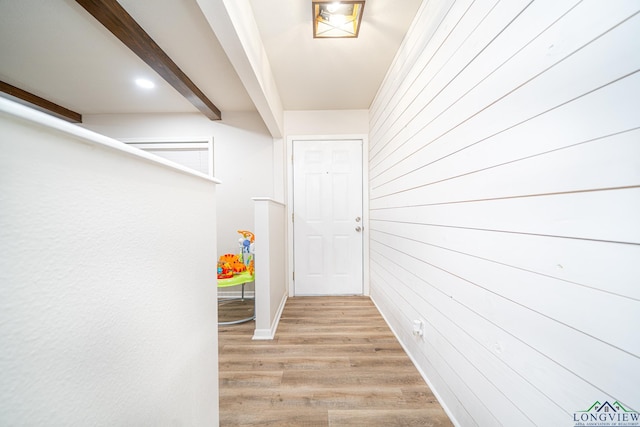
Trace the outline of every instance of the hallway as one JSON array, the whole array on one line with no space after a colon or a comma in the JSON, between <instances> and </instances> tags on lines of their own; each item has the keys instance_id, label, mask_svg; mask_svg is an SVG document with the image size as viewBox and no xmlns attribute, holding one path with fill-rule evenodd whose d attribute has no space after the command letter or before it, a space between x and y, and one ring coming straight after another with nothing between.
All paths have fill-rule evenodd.
<instances>
[{"instance_id":1,"label":"hallway","mask_svg":"<svg viewBox=\"0 0 640 427\"><path fill-rule=\"evenodd\" d=\"M254 322L219 327L220 426L451 426L450 421L425 383L368 297L296 297L288 300L282 316L276 337L273 341L251 341ZM247 307L228 305L220 307L220 321L229 316L246 317Z\"/></svg>"}]
</instances>

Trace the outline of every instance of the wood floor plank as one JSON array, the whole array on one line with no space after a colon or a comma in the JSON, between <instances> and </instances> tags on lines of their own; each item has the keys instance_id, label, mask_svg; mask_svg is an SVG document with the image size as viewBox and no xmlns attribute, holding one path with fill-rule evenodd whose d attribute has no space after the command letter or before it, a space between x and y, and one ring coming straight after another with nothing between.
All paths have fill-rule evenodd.
<instances>
[{"instance_id":1,"label":"wood floor plank","mask_svg":"<svg viewBox=\"0 0 640 427\"><path fill-rule=\"evenodd\" d=\"M282 379L283 371L223 371L219 373L219 382L221 386L230 386L240 388L271 388L281 385Z\"/></svg>"},{"instance_id":2,"label":"wood floor plank","mask_svg":"<svg viewBox=\"0 0 640 427\"><path fill-rule=\"evenodd\" d=\"M252 341L254 322L219 327L220 415L220 426L396 426L451 426L450 422L434 396L368 297L304 297L288 299L274 341ZM231 306L226 314L224 305L220 306L221 316L231 317L241 315L252 309L251 302L244 302L245 306Z\"/></svg>"},{"instance_id":3,"label":"wood floor plank","mask_svg":"<svg viewBox=\"0 0 640 427\"><path fill-rule=\"evenodd\" d=\"M380 357L377 355L366 355L360 354L358 355L354 354L349 357L350 366L356 368L381 369L389 370L390 369L396 369L404 367L409 367L415 370L414 366L408 357L404 354L392 355L385 355L385 357Z\"/></svg>"},{"instance_id":4,"label":"wood floor plank","mask_svg":"<svg viewBox=\"0 0 640 427\"><path fill-rule=\"evenodd\" d=\"M283 356L303 356L307 354L311 354L329 356L336 355L371 354L391 354L395 355L404 354L402 347L397 343L381 342L374 345L368 344L347 344L313 345L279 344L280 345L270 346L262 344L240 345L224 345L224 352L230 355L245 356L252 356L257 357L276 354Z\"/></svg>"},{"instance_id":5,"label":"wood floor plank","mask_svg":"<svg viewBox=\"0 0 640 427\"><path fill-rule=\"evenodd\" d=\"M386 335L357 336L352 336L336 334L318 334L311 336L295 336L291 335L285 336L279 336L278 341L281 344L312 345L352 344L370 344L382 342L391 343L397 343L395 337Z\"/></svg>"},{"instance_id":6,"label":"wood floor plank","mask_svg":"<svg viewBox=\"0 0 640 427\"><path fill-rule=\"evenodd\" d=\"M367 410L329 410L329 427L337 426L344 427L386 427L390 426L417 427L447 427L452 425L450 421L443 412L441 408L435 407L436 408L416 409Z\"/></svg>"},{"instance_id":7,"label":"wood floor plank","mask_svg":"<svg viewBox=\"0 0 640 427\"><path fill-rule=\"evenodd\" d=\"M403 396L404 401L409 403L414 402L420 402L423 404L435 404L439 405L438 401L429 387L424 384L423 385L413 386L405 386L401 387L401 391Z\"/></svg>"},{"instance_id":8,"label":"wood floor plank","mask_svg":"<svg viewBox=\"0 0 640 427\"><path fill-rule=\"evenodd\" d=\"M416 376L415 368L409 368L402 370L395 368L391 376L388 370L380 371L375 371L359 369L336 369L329 371L320 371L298 370L284 371L282 379L282 387L292 387L311 386L319 388L325 387L330 388L351 387L358 386L374 388L382 384L386 387L391 386L397 387L408 385L416 385L424 383L421 377Z\"/></svg>"},{"instance_id":9,"label":"wood floor plank","mask_svg":"<svg viewBox=\"0 0 640 427\"><path fill-rule=\"evenodd\" d=\"M342 368L347 368L353 365L350 358L345 356L338 357L330 356L310 356L300 357L288 357L284 359L278 356L272 357L261 357L257 359L238 358L234 357L222 356L219 361L220 370L238 371L247 370L320 370Z\"/></svg>"},{"instance_id":10,"label":"wood floor plank","mask_svg":"<svg viewBox=\"0 0 640 427\"><path fill-rule=\"evenodd\" d=\"M400 388L385 387L381 390L359 387L328 389L319 389L310 386L303 388L279 389L277 391L267 390L257 390L251 391L236 389L230 389L222 390L220 396L220 405L228 409L245 410L247 400L251 400L253 409L274 409L281 408L285 409L298 408L307 409L311 408L338 409L387 409L391 406L396 408L413 409L422 409L425 403L419 399L408 399Z\"/></svg>"},{"instance_id":11,"label":"wood floor plank","mask_svg":"<svg viewBox=\"0 0 640 427\"><path fill-rule=\"evenodd\" d=\"M223 427L313 427L325 427L329 425L328 418L328 411L322 409L318 410L309 410L303 411L295 409L291 410L282 410L284 409L254 411L247 407L245 411L235 414L228 412L220 412L220 426Z\"/></svg>"},{"instance_id":12,"label":"wood floor plank","mask_svg":"<svg viewBox=\"0 0 640 427\"><path fill-rule=\"evenodd\" d=\"M306 325L302 325L280 324L278 330L278 337L283 338L291 335L296 336L304 335L306 332L321 334L337 334L342 335L346 334L353 335L381 335L394 337L385 324L380 324L374 325L370 324L358 325L334 325L332 324L320 326L316 324Z\"/></svg>"},{"instance_id":13,"label":"wood floor plank","mask_svg":"<svg viewBox=\"0 0 640 427\"><path fill-rule=\"evenodd\" d=\"M366 307L362 306L353 307L343 306L338 310L325 308L321 311L315 310L310 310L308 306L303 307L298 307L290 309L285 315L283 312L283 318L287 318L304 319L313 318L315 313L325 314L324 318L331 318L334 322L354 320L364 317L372 319L372 321L378 321L378 317L379 315L374 307ZM341 316L338 318L332 316L334 316Z\"/></svg>"}]
</instances>

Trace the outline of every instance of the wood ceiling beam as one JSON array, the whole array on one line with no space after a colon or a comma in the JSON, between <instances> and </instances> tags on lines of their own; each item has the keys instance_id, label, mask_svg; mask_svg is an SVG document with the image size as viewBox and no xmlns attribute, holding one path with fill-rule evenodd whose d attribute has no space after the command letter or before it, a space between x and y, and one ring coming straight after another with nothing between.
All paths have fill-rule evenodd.
<instances>
[{"instance_id":1,"label":"wood ceiling beam","mask_svg":"<svg viewBox=\"0 0 640 427\"><path fill-rule=\"evenodd\" d=\"M0 80L0 96L10 99L19 103L25 105L67 121L74 123L82 123L82 118L81 114L63 107L48 100L4 82Z\"/></svg>"},{"instance_id":2,"label":"wood ceiling beam","mask_svg":"<svg viewBox=\"0 0 640 427\"><path fill-rule=\"evenodd\" d=\"M206 116L212 120L221 120L221 112L156 43L116 0L75 0L79 4L129 48Z\"/></svg>"}]
</instances>

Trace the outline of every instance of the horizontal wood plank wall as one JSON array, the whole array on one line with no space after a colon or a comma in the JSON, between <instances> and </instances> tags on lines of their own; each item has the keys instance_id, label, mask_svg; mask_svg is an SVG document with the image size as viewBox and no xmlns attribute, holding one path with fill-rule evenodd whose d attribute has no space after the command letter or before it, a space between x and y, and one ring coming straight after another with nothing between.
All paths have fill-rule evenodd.
<instances>
[{"instance_id":1,"label":"horizontal wood plank wall","mask_svg":"<svg viewBox=\"0 0 640 427\"><path fill-rule=\"evenodd\" d=\"M597 0L531 1L527 0L425 0L370 109L370 148L369 152L371 295L405 347L459 425L573 426L573 412L587 410L595 401L617 401L640 412L640 342L636 329L640 323L640 3L636 0L608 2ZM422 320L426 326L423 339L411 334L413 320Z\"/></svg>"}]
</instances>

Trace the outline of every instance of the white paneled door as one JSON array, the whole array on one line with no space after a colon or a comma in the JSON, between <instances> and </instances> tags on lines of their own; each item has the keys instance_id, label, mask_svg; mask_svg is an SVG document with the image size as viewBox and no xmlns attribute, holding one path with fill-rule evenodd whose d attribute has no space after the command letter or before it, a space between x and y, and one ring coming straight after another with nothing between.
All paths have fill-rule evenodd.
<instances>
[{"instance_id":1,"label":"white paneled door","mask_svg":"<svg viewBox=\"0 0 640 427\"><path fill-rule=\"evenodd\" d=\"M295 295L350 295L363 293L363 233L362 210L363 201L362 168L362 140L327 140L323 141L293 141L294 275Z\"/></svg>"}]
</instances>

